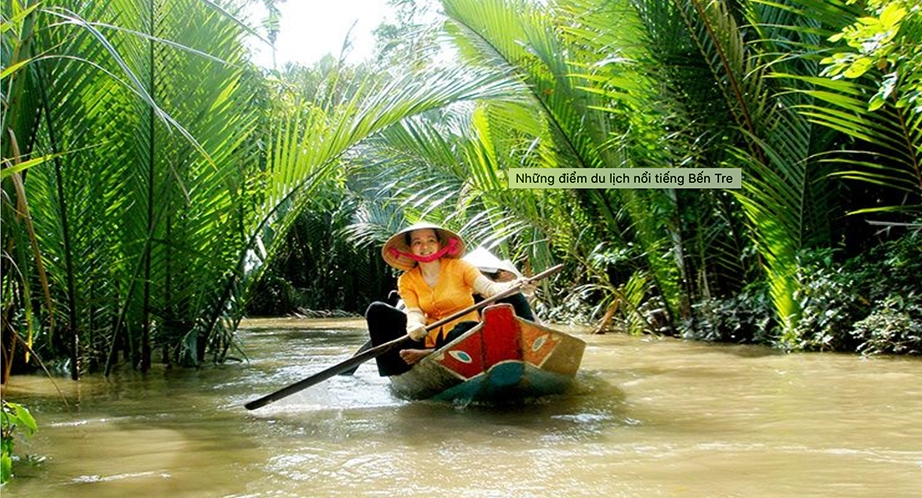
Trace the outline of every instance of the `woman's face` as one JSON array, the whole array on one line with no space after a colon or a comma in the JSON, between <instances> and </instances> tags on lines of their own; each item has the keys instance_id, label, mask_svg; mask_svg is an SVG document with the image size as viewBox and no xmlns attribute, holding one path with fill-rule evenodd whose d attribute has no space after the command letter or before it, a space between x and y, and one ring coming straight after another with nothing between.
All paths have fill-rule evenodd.
<instances>
[{"instance_id":1,"label":"woman's face","mask_svg":"<svg viewBox=\"0 0 922 498\"><path fill-rule=\"evenodd\" d=\"M516 279L516 275L509 271L499 269L496 274L496 278L494 280L498 282L507 282L512 281Z\"/></svg>"},{"instance_id":2,"label":"woman's face","mask_svg":"<svg viewBox=\"0 0 922 498\"><path fill-rule=\"evenodd\" d=\"M411 232L410 237L410 249L411 253L417 256L427 256L440 250L440 244L437 235L433 229L419 229Z\"/></svg>"}]
</instances>

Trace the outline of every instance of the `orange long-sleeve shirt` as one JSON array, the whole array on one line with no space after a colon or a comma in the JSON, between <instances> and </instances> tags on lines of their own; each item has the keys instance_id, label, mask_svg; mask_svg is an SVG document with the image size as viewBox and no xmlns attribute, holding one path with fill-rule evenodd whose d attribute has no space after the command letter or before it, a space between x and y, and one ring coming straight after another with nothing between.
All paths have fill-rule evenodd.
<instances>
[{"instance_id":1,"label":"orange long-sleeve shirt","mask_svg":"<svg viewBox=\"0 0 922 498\"><path fill-rule=\"evenodd\" d=\"M463 260L443 257L440 261L440 270L436 286L432 288L426 283L418 266L406 272L398 278L398 292L409 309L416 308L423 312L428 325L473 305L473 286L475 281L481 274L477 268ZM430 331L425 341L427 347L434 347L438 337L449 332L460 321L479 321L479 314L473 311L439 328Z\"/></svg>"}]
</instances>

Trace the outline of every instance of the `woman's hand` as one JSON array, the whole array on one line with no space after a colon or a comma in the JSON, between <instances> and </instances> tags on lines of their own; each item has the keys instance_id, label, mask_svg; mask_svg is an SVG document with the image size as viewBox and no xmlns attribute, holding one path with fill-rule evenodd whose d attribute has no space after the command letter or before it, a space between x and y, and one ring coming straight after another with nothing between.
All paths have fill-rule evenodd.
<instances>
[{"instance_id":1,"label":"woman's hand","mask_svg":"<svg viewBox=\"0 0 922 498\"><path fill-rule=\"evenodd\" d=\"M524 277L520 277L515 280L515 285L520 285L519 291L526 295L533 295L537 288L537 282Z\"/></svg>"},{"instance_id":2,"label":"woman's hand","mask_svg":"<svg viewBox=\"0 0 922 498\"><path fill-rule=\"evenodd\" d=\"M425 325L416 321L408 321L406 328L407 335L412 339L416 341L422 341L428 334Z\"/></svg>"}]
</instances>

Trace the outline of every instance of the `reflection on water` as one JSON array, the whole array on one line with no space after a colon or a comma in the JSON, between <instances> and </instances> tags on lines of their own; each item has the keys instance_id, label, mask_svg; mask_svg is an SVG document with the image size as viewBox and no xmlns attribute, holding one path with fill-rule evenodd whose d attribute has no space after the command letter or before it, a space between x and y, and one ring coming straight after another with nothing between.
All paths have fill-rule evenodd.
<instances>
[{"instance_id":1,"label":"reflection on water","mask_svg":"<svg viewBox=\"0 0 922 498\"><path fill-rule=\"evenodd\" d=\"M363 365L353 377L339 376L253 412L245 411L242 404L308 376L349 356L366 338L360 322L252 322L240 335L250 362L192 370L156 369L145 376L128 370L109 378L91 377L78 382L56 380L71 404L68 411L47 378L15 377L5 396L30 407L41 425L34 439L18 442L17 452L42 457L38 462L17 462L17 477L3 489L4 496L272 496L414 496L459 495L467 497L544 496L822 497L919 496L922 478L922 362L917 359L865 359L843 355L781 355L769 349L614 336L582 336L589 342L575 387L569 393L517 405L491 407L403 401L392 396L372 364Z\"/></svg>"}]
</instances>

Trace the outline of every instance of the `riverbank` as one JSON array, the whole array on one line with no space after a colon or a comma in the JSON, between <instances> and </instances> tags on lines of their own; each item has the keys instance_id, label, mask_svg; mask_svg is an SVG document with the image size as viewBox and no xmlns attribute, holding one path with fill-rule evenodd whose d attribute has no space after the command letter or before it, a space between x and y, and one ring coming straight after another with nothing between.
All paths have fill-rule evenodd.
<instances>
[{"instance_id":1,"label":"riverbank","mask_svg":"<svg viewBox=\"0 0 922 498\"><path fill-rule=\"evenodd\" d=\"M343 329L350 330L361 329L366 330L367 326L364 318L360 317L311 318L291 317L254 317L252 318L244 318L240 323L239 328L254 331L275 329L276 330L301 329Z\"/></svg>"}]
</instances>

